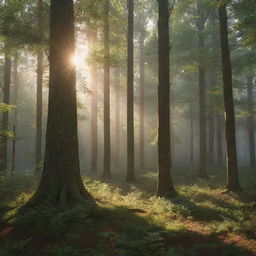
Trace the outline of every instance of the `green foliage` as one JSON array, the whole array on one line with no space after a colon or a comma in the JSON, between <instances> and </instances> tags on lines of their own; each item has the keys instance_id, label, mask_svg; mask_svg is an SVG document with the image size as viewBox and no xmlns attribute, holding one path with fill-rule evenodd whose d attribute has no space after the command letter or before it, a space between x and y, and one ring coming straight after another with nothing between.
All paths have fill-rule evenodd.
<instances>
[{"instance_id":1,"label":"green foliage","mask_svg":"<svg viewBox=\"0 0 256 256\"><path fill-rule=\"evenodd\" d=\"M7 240L4 243L0 248L0 254L1 256L5 256L22 255L20 256L26 255L25 250L25 249L31 240L31 238L27 238L29 239L18 241L20 242L14 242Z\"/></svg>"}]
</instances>

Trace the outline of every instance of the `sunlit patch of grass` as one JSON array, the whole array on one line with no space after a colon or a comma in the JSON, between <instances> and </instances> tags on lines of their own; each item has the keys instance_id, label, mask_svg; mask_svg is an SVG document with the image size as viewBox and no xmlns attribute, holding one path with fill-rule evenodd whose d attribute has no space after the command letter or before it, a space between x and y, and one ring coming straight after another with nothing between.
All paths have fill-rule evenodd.
<instances>
[{"instance_id":1,"label":"sunlit patch of grass","mask_svg":"<svg viewBox=\"0 0 256 256\"><path fill-rule=\"evenodd\" d=\"M256 218L254 204L234 194L222 194L224 187L224 183L215 185L219 178L208 181L201 180L192 176L186 177L175 177L175 182L178 193L177 197L171 200L162 199L155 196L156 184L156 173L149 173L138 177L137 183L131 185L117 178L109 182L104 182L95 178L85 177L84 182L88 190L96 199L97 205L80 205L64 212L48 206L44 206L32 209L24 216L12 220L19 229L31 228L27 235L30 237L39 234L44 240L46 236L53 241L59 237L63 237L63 242L52 247L45 255L107 255L103 252L114 249L110 247L105 248L102 244L112 244L118 255L133 256L154 255L158 256L175 255L183 255L188 250L181 247L182 240L196 240L197 246L191 245L190 255L196 255L197 251L206 250L204 245L200 244L204 242L205 236L218 239L220 235L233 233L255 238ZM0 183L0 195L2 199L0 209L4 209L0 218L14 216L16 208L22 206L32 195L37 185L38 181L34 175L28 175L21 177L4 179ZM98 243L91 248L81 249L86 243L90 243L90 235ZM172 244L169 249L168 243L175 241L180 245ZM248 187L253 186L247 179ZM237 250L231 247L232 252ZM13 246L8 243L7 247ZM87 234L84 238L83 233ZM0 249L4 248L1 244Z\"/></svg>"}]
</instances>

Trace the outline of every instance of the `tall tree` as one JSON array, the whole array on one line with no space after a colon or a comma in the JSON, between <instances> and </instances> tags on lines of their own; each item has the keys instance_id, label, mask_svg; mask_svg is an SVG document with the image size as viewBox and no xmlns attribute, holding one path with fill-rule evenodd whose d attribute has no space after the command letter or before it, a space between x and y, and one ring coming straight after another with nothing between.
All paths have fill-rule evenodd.
<instances>
[{"instance_id":1,"label":"tall tree","mask_svg":"<svg viewBox=\"0 0 256 256\"><path fill-rule=\"evenodd\" d=\"M16 165L16 131L17 123L18 105L19 86L18 75L18 53L16 52L14 56L13 67L13 85L14 89L13 98L13 105L17 106L16 107L14 114L14 119L13 124L14 122L13 129L13 134L12 151L12 166L11 170L12 172L12 176L16 175L15 174Z\"/></svg>"},{"instance_id":2,"label":"tall tree","mask_svg":"<svg viewBox=\"0 0 256 256\"><path fill-rule=\"evenodd\" d=\"M173 184L171 176L171 149L170 126L170 93L169 54L170 49L169 34L169 15L170 17L168 0L158 0L159 11L158 32L158 60L159 64L158 71L159 82L158 89L158 116L159 120L158 137L158 163L159 173L157 195L161 197L173 197L176 193Z\"/></svg>"},{"instance_id":3,"label":"tall tree","mask_svg":"<svg viewBox=\"0 0 256 256\"><path fill-rule=\"evenodd\" d=\"M8 140L6 132L8 129L9 117L9 113L10 112L6 111L3 113L2 120L2 128L3 134L1 135L1 139L0 148L1 146L0 155L0 171L6 170L7 168L7 140ZM4 80L3 99L3 103L9 105L10 101L10 95L11 75L11 56L8 48L6 47L5 47L4 76Z\"/></svg>"},{"instance_id":4,"label":"tall tree","mask_svg":"<svg viewBox=\"0 0 256 256\"><path fill-rule=\"evenodd\" d=\"M46 203L55 206L66 207L85 203L91 196L85 189L81 177L80 172L78 148L77 123L77 109L76 90L75 67L71 60L74 55L74 25L73 4L73 0L51 0L50 15L50 53L49 60L50 64L49 87L49 101L45 156L43 172L39 186L36 192L27 205L31 207Z\"/></svg>"},{"instance_id":5,"label":"tall tree","mask_svg":"<svg viewBox=\"0 0 256 256\"><path fill-rule=\"evenodd\" d=\"M226 3L221 2L219 8L220 30L221 43L222 61L223 76L224 98L224 102L226 121L225 119L226 131L227 155L227 160L228 164L227 169L227 191L237 191L241 190L239 182L237 162L236 138L234 109L233 96L232 73L229 44L228 35L228 26L227 7Z\"/></svg>"},{"instance_id":6,"label":"tall tree","mask_svg":"<svg viewBox=\"0 0 256 256\"><path fill-rule=\"evenodd\" d=\"M128 45L127 50L128 48L127 69L127 182L131 182L135 181L135 171L134 148L134 89L133 85L134 81L134 52L133 37L134 15L134 9L133 0L128 0L127 4L128 6L128 24L127 39Z\"/></svg>"},{"instance_id":7,"label":"tall tree","mask_svg":"<svg viewBox=\"0 0 256 256\"><path fill-rule=\"evenodd\" d=\"M37 103L36 110L37 108L36 121L36 169L37 171L42 160L42 104L43 100L42 97L43 91L42 93L43 81L43 51L40 44L37 50ZM43 35L43 4L42 0L38 0L37 7L37 15L38 35L40 43L41 44L42 43Z\"/></svg>"},{"instance_id":8,"label":"tall tree","mask_svg":"<svg viewBox=\"0 0 256 256\"><path fill-rule=\"evenodd\" d=\"M115 80L116 78L115 85L115 163L116 167L119 167L120 163L120 70L121 69L117 68L115 70Z\"/></svg>"},{"instance_id":9,"label":"tall tree","mask_svg":"<svg viewBox=\"0 0 256 256\"><path fill-rule=\"evenodd\" d=\"M200 119L199 117L200 123L199 122L200 130L200 162L199 177L203 178L207 178L208 177L207 172L207 140L206 117L206 86L205 75L206 73L204 65L202 62L201 56L199 56L198 66L199 92L199 111ZM197 20L196 25L198 32L198 46L200 51L204 51L205 49L205 23L207 19L200 1L197 0L197 16L198 16Z\"/></svg>"},{"instance_id":10,"label":"tall tree","mask_svg":"<svg viewBox=\"0 0 256 256\"><path fill-rule=\"evenodd\" d=\"M253 113L254 113L253 94L253 77L252 75L248 75L247 78L247 92L248 108L248 112L247 123L248 133L249 145L250 163L250 167L254 169L255 169L256 165L255 158L255 143L254 124L254 118Z\"/></svg>"},{"instance_id":11,"label":"tall tree","mask_svg":"<svg viewBox=\"0 0 256 256\"><path fill-rule=\"evenodd\" d=\"M91 81L90 79L91 85L91 172L97 172L97 168L98 150L98 95L97 97L98 91L97 70L97 66L96 64L92 64L91 69ZM97 39L97 30L92 30L90 34L92 38L88 38L90 39L92 43L95 43Z\"/></svg>"},{"instance_id":12,"label":"tall tree","mask_svg":"<svg viewBox=\"0 0 256 256\"><path fill-rule=\"evenodd\" d=\"M109 30L110 30L109 17L110 5L109 0L105 0L104 5L104 60L104 162L102 178L110 178L111 176L111 162L110 164L111 153L110 148L111 150L110 128L110 51Z\"/></svg>"},{"instance_id":13,"label":"tall tree","mask_svg":"<svg viewBox=\"0 0 256 256\"><path fill-rule=\"evenodd\" d=\"M140 169L144 170L145 166L145 44L144 46L145 42L146 31L145 31L144 27L142 27L140 33L139 43L140 47L140 61L139 59L140 65L140 112L139 116L140 122L140 134L139 138L140 142L139 141Z\"/></svg>"}]
</instances>

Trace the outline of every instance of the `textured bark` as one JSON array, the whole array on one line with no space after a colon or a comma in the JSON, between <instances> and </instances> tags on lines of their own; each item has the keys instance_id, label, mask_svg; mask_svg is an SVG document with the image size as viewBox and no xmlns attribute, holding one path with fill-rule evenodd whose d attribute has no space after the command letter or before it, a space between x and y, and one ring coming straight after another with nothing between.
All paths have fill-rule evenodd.
<instances>
[{"instance_id":1,"label":"textured bark","mask_svg":"<svg viewBox=\"0 0 256 256\"><path fill-rule=\"evenodd\" d=\"M97 78L97 68L94 64L91 68L91 119L91 172L97 172L97 168L98 150L98 98L97 93L98 89ZM92 43L95 43L97 39L97 31L93 31L91 41L92 39Z\"/></svg>"},{"instance_id":2,"label":"textured bark","mask_svg":"<svg viewBox=\"0 0 256 256\"><path fill-rule=\"evenodd\" d=\"M111 150L110 126L110 58L109 37L109 9L110 7L109 0L105 0L104 26L104 162L102 178L103 178L107 179L111 177L111 162L110 164L111 153L110 148Z\"/></svg>"},{"instance_id":3,"label":"textured bark","mask_svg":"<svg viewBox=\"0 0 256 256\"><path fill-rule=\"evenodd\" d=\"M237 158L236 142L235 125L234 106L233 99L232 72L230 54L228 38L228 34L227 15L226 5L222 5L219 9L220 26L221 44L222 59L223 75L224 97L224 102L226 118L225 122L226 128L227 155L228 166L227 167L227 187L228 191L237 191L241 190L238 177Z\"/></svg>"},{"instance_id":4,"label":"textured bark","mask_svg":"<svg viewBox=\"0 0 256 256\"><path fill-rule=\"evenodd\" d=\"M36 171L38 171L38 166L42 160L42 104L43 104L42 100L43 74L43 51L41 47L39 46L37 50L37 101L36 112L37 110L36 119ZM42 0L38 0L38 32L40 43L42 42L43 32L43 5Z\"/></svg>"},{"instance_id":5,"label":"textured bark","mask_svg":"<svg viewBox=\"0 0 256 256\"><path fill-rule=\"evenodd\" d=\"M70 207L76 204L83 204L91 197L85 189L81 179L79 161L77 127L77 107L76 92L75 67L71 60L74 53L74 27L73 4L73 0L51 0L50 15L50 51L49 100L48 117L46 137L46 145L44 166L40 184L35 194L26 206L31 207L47 203L57 207Z\"/></svg>"},{"instance_id":6,"label":"textured bark","mask_svg":"<svg viewBox=\"0 0 256 256\"><path fill-rule=\"evenodd\" d=\"M121 69L117 68L115 70L115 80L116 78L115 85L115 166L118 167L119 167L120 163L120 70Z\"/></svg>"},{"instance_id":7,"label":"textured bark","mask_svg":"<svg viewBox=\"0 0 256 256\"><path fill-rule=\"evenodd\" d=\"M255 143L254 124L254 117L253 113L254 113L253 94L253 78L252 76L248 76L247 79L247 91L248 109L249 115L247 118L248 137L249 141L249 145L250 163L250 167L254 169L255 169L256 166L255 161Z\"/></svg>"},{"instance_id":8,"label":"textured bark","mask_svg":"<svg viewBox=\"0 0 256 256\"><path fill-rule=\"evenodd\" d=\"M145 49L145 45L144 47L145 39L145 31L143 28L140 33L140 39L139 43L140 47L140 108L139 121L140 125L139 130L140 137L139 138L139 149L140 169L144 170L145 166L145 98Z\"/></svg>"},{"instance_id":9,"label":"textured bark","mask_svg":"<svg viewBox=\"0 0 256 256\"><path fill-rule=\"evenodd\" d=\"M217 154L217 166L219 167L223 167L224 163L223 154L223 135L222 137L223 131L223 115L221 114L217 114L216 118L217 122L216 128L217 128L216 134L217 144L216 142Z\"/></svg>"},{"instance_id":10,"label":"textured bark","mask_svg":"<svg viewBox=\"0 0 256 256\"><path fill-rule=\"evenodd\" d=\"M170 67L169 58L169 53L170 49L169 40L169 9L168 0L158 0L159 10L158 33L158 55L159 67L158 74L159 78L158 95L158 115L159 119L158 138L158 163L159 173L157 195L161 197L166 197L168 198L176 195L171 176L171 154L170 150L171 148L170 127L170 84L169 65Z\"/></svg>"},{"instance_id":11,"label":"textured bark","mask_svg":"<svg viewBox=\"0 0 256 256\"><path fill-rule=\"evenodd\" d=\"M10 94L11 74L11 57L7 50L6 49L5 55L4 74L4 80L3 99L3 103L7 104L8 106L10 103ZM3 171L7 169L7 142L8 138L4 133L1 137L0 146L0 171ZM9 112L7 111L3 113L2 118L2 125L1 129L4 131L8 131L9 116Z\"/></svg>"},{"instance_id":12,"label":"textured bark","mask_svg":"<svg viewBox=\"0 0 256 256\"><path fill-rule=\"evenodd\" d=\"M199 83L199 111L200 119L199 117L200 137L200 158L199 177L204 178L208 178L207 169L207 139L206 116L206 89L205 74L206 74L204 66L201 59L199 59L198 75ZM204 34L205 30L205 21L203 15L203 11L199 3L198 5L198 19L196 24L198 31L198 46L200 51L204 51L205 49L205 38Z\"/></svg>"},{"instance_id":13,"label":"textured bark","mask_svg":"<svg viewBox=\"0 0 256 256\"><path fill-rule=\"evenodd\" d=\"M128 48L127 71L127 182L131 182L135 181L135 177L134 148L134 89L133 85L134 81L134 63L133 65L134 57L133 35L134 15L134 11L133 0L128 0L127 5L128 3L128 29L127 36Z\"/></svg>"}]
</instances>

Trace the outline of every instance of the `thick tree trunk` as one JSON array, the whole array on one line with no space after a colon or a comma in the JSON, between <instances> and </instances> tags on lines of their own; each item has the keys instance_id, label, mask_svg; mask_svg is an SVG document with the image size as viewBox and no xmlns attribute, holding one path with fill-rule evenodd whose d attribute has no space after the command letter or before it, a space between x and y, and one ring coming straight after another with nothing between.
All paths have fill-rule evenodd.
<instances>
[{"instance_id":1,"label":"thick tree trunk","mask_svg":"<svg viewBox=\"0 0 256 256\"><path fill-rule=\"evenodd\" d=\"M142 171L145 167L145 98L145 54L144 50L145 46L144 47L145 39L145 31L143 28L140 33L140 42L139 40L140 48L140 114L139 118L140 122L139 134L140 132L139 147L140 164L140 168Z\"/></svg>"},{"instance_id":2,"label":"thick tree trunk","mask_svg":"<svg viewBox=\"0 0 256 256\"><path fill-rule=\"evenodd\" d=\"M249 115L247 118L248 135L249 143L250 161L250 167L254 169L256 168L255 159L255 143L254 124L254 113L253 94L253 78L252 76L248 76L247 79L247 90L248 108Z\"/></svg>"},{"instance_id":3,"label":"thick tree trunk","mask_svg":"<svg viewBox=\"0 0 256 256\"><path fill-rule=\"evenodd\" d=\"M43 75L43 51L41 47L40 45L37 51L37 101L36 112L37 110L36 119L36 171L38 171L40 167L39 166L42 160L42 103L43 105L42 99ZM40 40L40 44L42 42L43 32L43 5L42 0L38 0L38 32Z\"/></svg>"},{"instance_id":4,"label":"thick tree trunk","mask_svg":"<svg viewBox=\"0 0 256 256\"><path fill-rule=\"evenodd\" d=\"M109 11L110 7L109 0L105 0L104 26L104 162L102 178L107 179L111 177L111 162L110 164L111 152L110 125L110 63L109 30Z\"/></svg>"},{"instance_id":5,"label":"thick tree trunk","mask_svg":"<svg viewBox=\"0 0 256 256\"><path fill-rule=\"evenodd\" d=\"M4 80L3 99L3 103L4 103L8 105L10 104L10 94L11 74L11 57L7 50L6 49L5 55L4 74ZM0 171L3 171L7 169L7 141L8 139L6 134L4 133L1 137L0 148L1 146L0 154ZM2 128L1 126L2 131L6 131L8 130L9 116L9 112L7 111L3 113L2 120Z\"/></svg>"},{"instance_id":6,"label":"thick tree trunk","mask_svg":"<svg viewBox=\"0 0 256 256\"><path fill-rule=\"evenodd\" d=\"M217 122L216 126L217 129L216 134L217 132L216 137L217 143L216 142L217 153L217 166L219 167L223 167L224 163L223 156L223 141L222 137L223 129L223 115L221 114L217 114L216 118Z\"/></svg>"},{"instance_id":7,"label":"thick tree trunk","mask_svg":"<svg viewBox=\"0 0 256 256\"><path fill-rule=\"evenodd\" d=\"M236 191L241 190L239 182L237 163L236 137L235 130L235 118L234 111L232 77L232 72L230 54L228 38L228 34L227 15L226 5L222 5L219 9L220 26L221 44L222 59L223 75L224 97L224 101L226 117L226 131L227 153L227 158L228 164L227 169L227 187L228 191Z\"/></svg>"},{"instance_id":8,"label":"thick tree trunk","mask_svg":"<svg viewBox=\"0 0 256 256\"><path fill-rule=\"evenodd\" d=\"M170 93L169 54L170 49L169 40L169 7L168 0L158 0L159 10L158 33L158 47L159 69L158 74L159 78L158 95L158 114L159 118L158 139L158 163L159 173L157 195L161 197L171 197L176 195L171 176L171 151L170 124Z\"/></svg>"},{"instance_id":9,"label":"thick tree trunk","mask_svg":"<svg viewBox=\"0 0 256 256\"><path fill-rule=\"evenodd\" d=\"M127 71L127 182L131 182L135 181L135 175L134 144L134 90L133 86L134 80L134 63L133 65L134 57L133 34L134 15L134 11L133 0L128 0L127 5L128 3L128 30L127 34L128 48Z\"/></svg>"},{"instance_id":10,"label":"thick tree trunk","mask_svg":"<svg viewBox=\"0 0 256 256\"><path fill-rule=\"evenodd\" d=\"M97 172L97 168L98 150L98 98L97 94L98 89L97 78L97 68L94 64L91 68L91 119L91 172ZM97 31L94 31L92 38L92 42L96 43L97 37Z\"/></svg>"},{"instance_id":11,"label":"thick tree trunk","mask_svg":"<svg viewBox=\"0 0 256 256\"><path fill-rule=\"evenodd\" d=\"M121 69L117 68L115 70L115 76L116 80L115 87L115 166L118 167L119 167L120 163L120 70Z\"/></svg>"},{"instance_id":12,"label":"thick tree trunk","mask_svg":"<svg viewBox=\"0 0 256 256\"><path fill-rule=\"evenodd\" d=\"M74 27L73 4L73 0L51 0L50 15L50 53L49 98L48 119L46 137L46 145L44 165L43 171L39 187L33 197L28 203L27 207L32 207L46 203L58 207L68 207L77 204L83 204L91 197L84 187L81 177L80 172L78 148L77 123L77 107L76 92L75 67L71 60L74 54Z\"/></svg>"},{"instance_id":13,"label":"thick tree trunk","mask_svg":"<svg viewBox=\"0 0 256 256\"><path fill-rule=\"evenodd\" d=\"M199 111L200 119L199 117L200 137L200 158L199 177L204 178L208 178L207 169L207 138L206 117L206 94L205 69L201 59L199 59L198 75L199 81ZM205 38L204 33L205 27L205 23L200 5L198 5L198 20L197 24L198 34L198 46L201 52L205 50Z\"/></svg>"}]
</instances>

